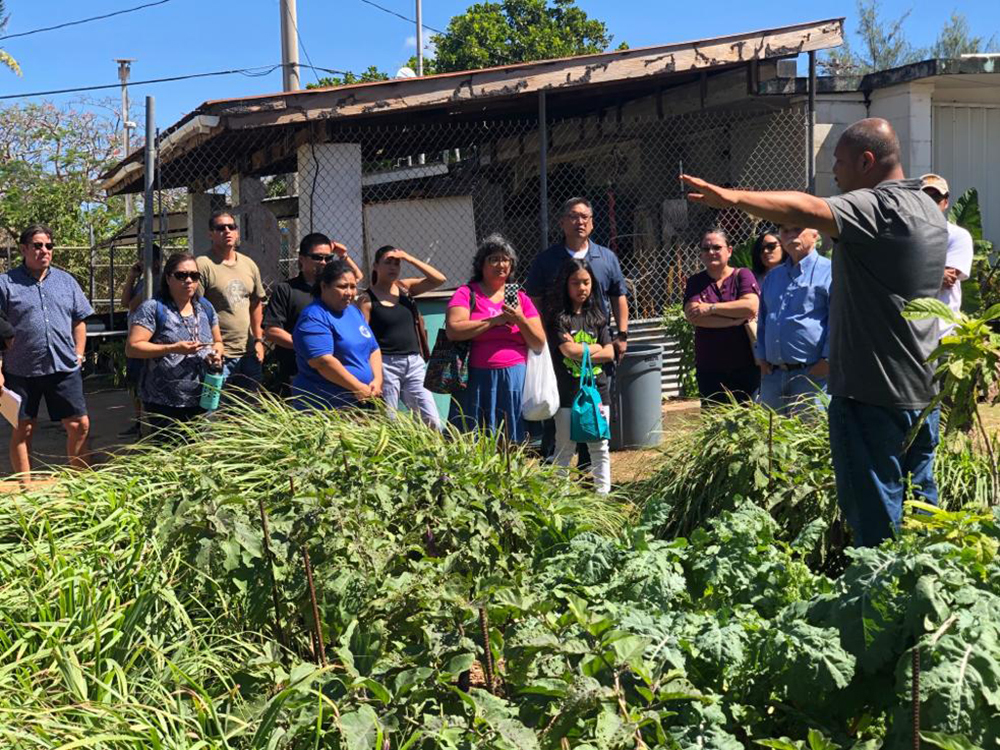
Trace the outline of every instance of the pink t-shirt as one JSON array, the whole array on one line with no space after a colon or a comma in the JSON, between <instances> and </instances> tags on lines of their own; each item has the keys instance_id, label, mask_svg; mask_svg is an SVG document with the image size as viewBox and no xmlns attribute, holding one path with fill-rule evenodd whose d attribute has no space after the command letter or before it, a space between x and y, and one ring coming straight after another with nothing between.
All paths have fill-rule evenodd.
<instances>
[{"instance_id":1,"label":"pink t-shirt","mask_svg":"<svg viewBox=\"0 0 1000 750\"><path fill-rule=\"evenodd\" d=\"M498 369L526 363L528 347L520 333L518 325L497 325L471 340L469 363L471 367L490 369ZM502 301L495 303L489 300L478 284L473 284L475 291L475 307L470 314L470 320L479 320L499 316L502 311ZM457 289L448 303L448 307L462 307L469 308L470 294L470 285L463 285ZM527 318L538 317L538 312L531 300L524 292L519 290L518 295L522 310Z\"/></svg>"}]
</instances>

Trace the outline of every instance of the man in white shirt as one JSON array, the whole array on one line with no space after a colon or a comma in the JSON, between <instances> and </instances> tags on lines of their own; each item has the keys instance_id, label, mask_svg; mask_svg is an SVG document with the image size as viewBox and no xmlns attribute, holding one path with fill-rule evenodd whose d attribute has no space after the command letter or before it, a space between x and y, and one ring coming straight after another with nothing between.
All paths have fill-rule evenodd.
<instances>
[{"instance_id":1,"label":"man in white shirt","mask_svg":"<svg viewBox=\"0 0 1000 750\"><path fill-rule=\"evenodd\" d=\"M961 291L961 282L968 279L970 275L974 252L973 239L968 231L949 221L947 225L948 237L947 253L942 284L937 297L956 313L961 311L962 296ZM923 191L933 199L946 216L949 208L949 188L945 179L937 174L929 173L921 177ZM945 326L942 321L939 337L947 335L954 326Z\"/></svg>"}]
</instances>

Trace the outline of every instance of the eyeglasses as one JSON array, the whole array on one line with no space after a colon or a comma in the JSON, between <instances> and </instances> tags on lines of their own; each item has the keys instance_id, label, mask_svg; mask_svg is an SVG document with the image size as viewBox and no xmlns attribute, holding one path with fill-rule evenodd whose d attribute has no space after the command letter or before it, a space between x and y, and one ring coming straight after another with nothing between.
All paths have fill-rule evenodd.
<instances>
[{"instance_id":1,"label":"eyeglasses","mask_svg":"<svg viewBox=\"0 0 1000 750\"><path fill-rule=\"evenodd\" d=\"M779 243L775 242L769 242L762 245L762 249L769 252L774 250L779 247Z\"/></svg>"},{"instance_id":2,"label":"eyeglasses","mask_svg":"<svg viewBox=\"0 0 1000 750\"><path fill-rule=\"evenodd\" d=\"M718 244L714 244L710 245L704 245L700 246L701 253L717 252L721 252L726 247Z\"/></svg>"},{"instance_id":3,"label":"eyeglasses","mask_svg":"<svg viewBox=\"0 0 1000 750\"><path fill-rule=\"evenodd\" d=\"M491 255L486 259L489 264L495 266L507 264L508 265L512 263L511 257L504 255Z\"/></svg>"},{"instance_id":4,"label":"eyeglasses","mask_svg":"<svg viewBox=\"0 0 1000 750\"><path fill-rule=\"evenodd\" d=\"M305 256L313 261L326 263L334 259L334 254L321 254L309 253Z\"/></svg>"},{"instance_id":5,"label":"eyeglasses","mask_svg":"<svg viewBox=\"0 0 1000 750\"><path fill-rule=\"evenodd\" d=\"M33 249L38 250L46 249L50 251L54 249L54 243L50 242L33 242L32 245Z\"/></svg>"},{"instance_id":6,"label":"eyeglasses","mask_svg":"<svg viewBox=\"0 0 1000 750\"><path fill-rule=\"evenodd\" d=\"M196 282L200 282L201 278L200 272L196 271L176 271L169 274L175 279L182 282L189 280Z\"/></svg>"},{"instance_id":7,"label":"eyeglasses","mask_svg":"<svg viewBox=\"0 0 1000 750\"><path fill-rule=\"evenodd\" d=\"M223 224L216 224L213 228L213 230L218 232L227 231L237 231L238 227L235 223L225 223Z\"/></svg>"}]
</instances>

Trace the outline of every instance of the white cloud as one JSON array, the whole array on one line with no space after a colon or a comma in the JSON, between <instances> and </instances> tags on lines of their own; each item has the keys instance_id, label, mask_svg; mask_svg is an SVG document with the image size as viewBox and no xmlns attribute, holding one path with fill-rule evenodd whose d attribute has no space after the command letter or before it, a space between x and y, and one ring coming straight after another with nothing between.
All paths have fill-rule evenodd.
<instances>
[{"instance_id":1,"label":"white cloud","mask_svg":"<svg viewBox=\"0 0 1000 750\"><path fill-rule=\"evenodd\" d=\"M414 34L410 36L406 37L404 44L405 48L416 48L416 38Z\"/></svg>"}]
</instances>

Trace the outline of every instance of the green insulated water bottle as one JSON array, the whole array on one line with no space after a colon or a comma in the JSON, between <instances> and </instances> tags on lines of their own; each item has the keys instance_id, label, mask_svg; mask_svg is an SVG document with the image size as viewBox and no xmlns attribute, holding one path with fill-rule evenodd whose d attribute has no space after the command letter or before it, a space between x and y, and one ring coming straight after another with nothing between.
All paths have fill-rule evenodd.
<instances>
[{"instance_id":1,"label":"green insulated water bottle","mask_svg":"<svg viewBox=\"0 0 1000 750\"><path fill-rule=\"evenodd\" d=\"M221 389L224 381L222 364L208 363L206 369L199 403L201 407L207 411L212 411L218 408L220 400Z\"/></svg>"}]
</instances>

